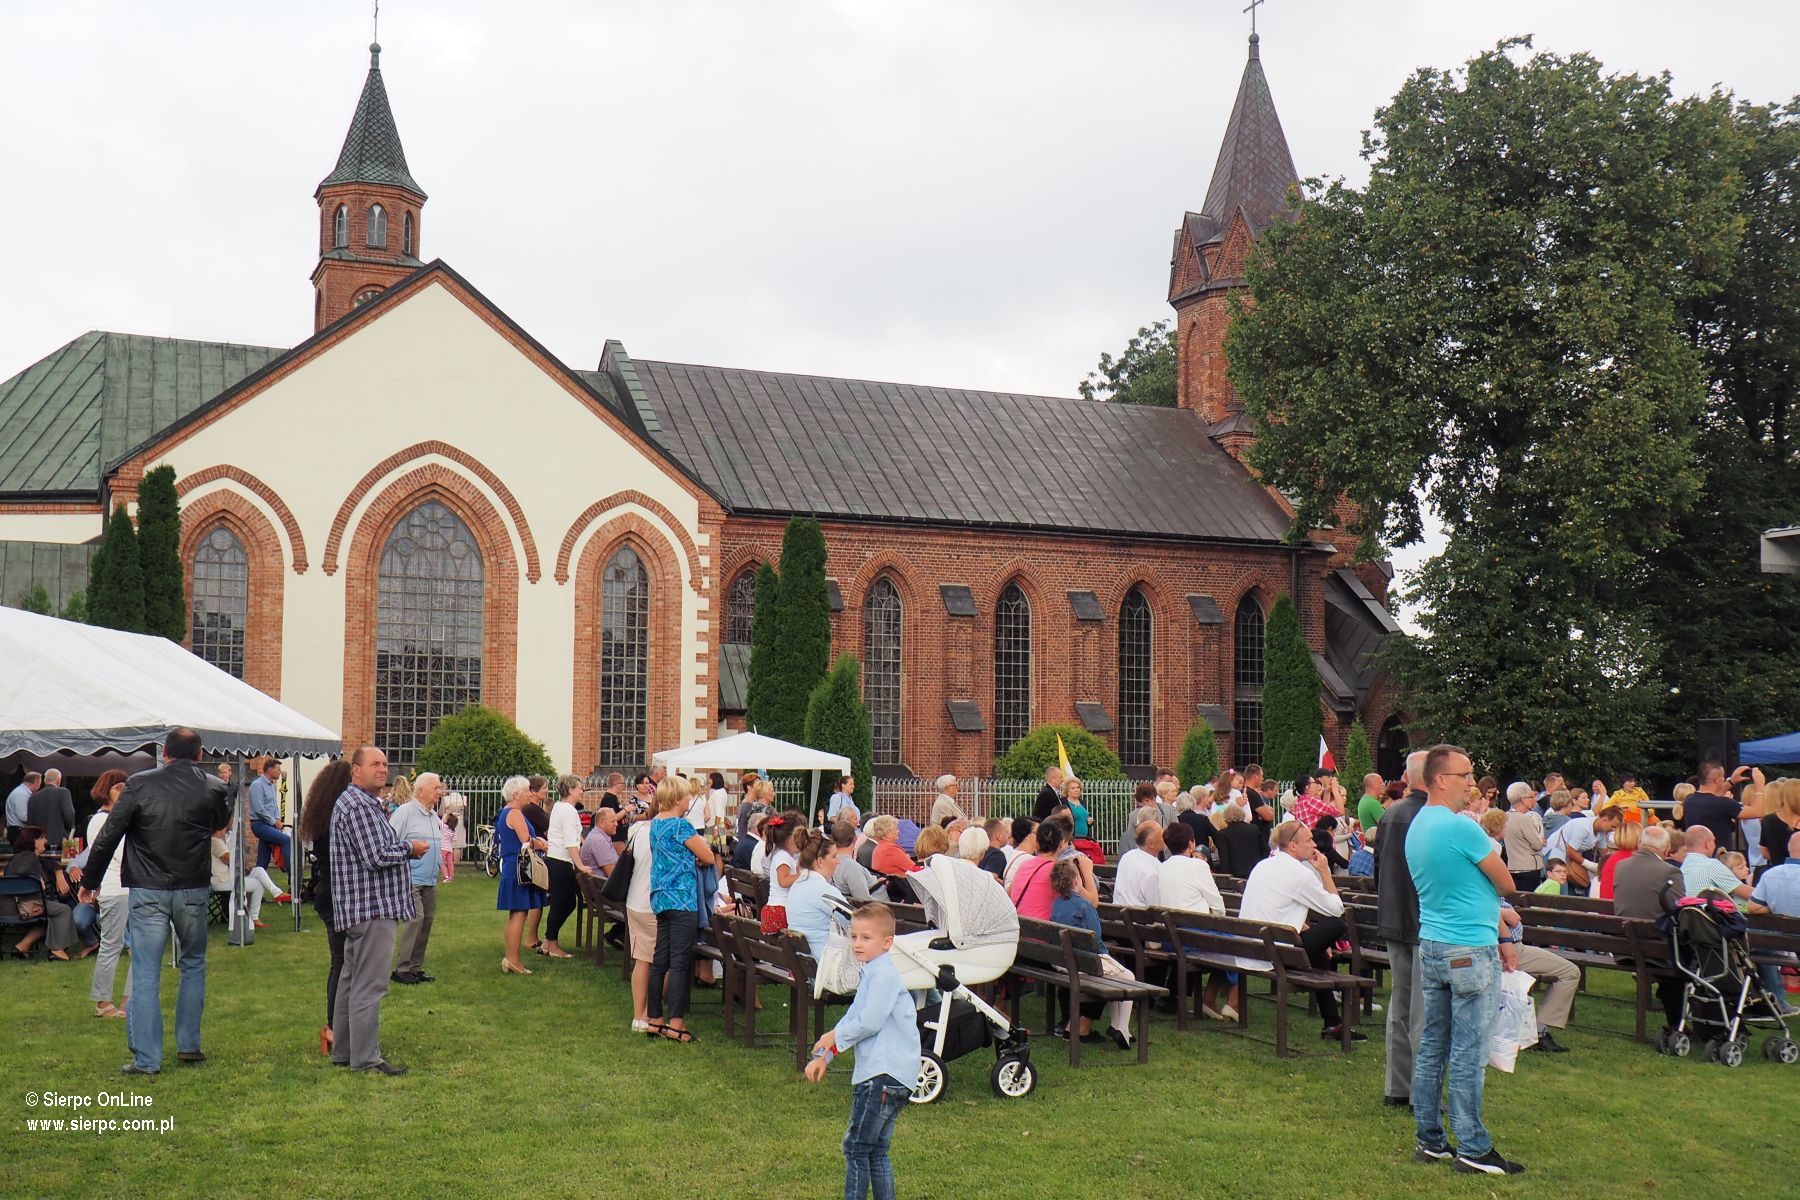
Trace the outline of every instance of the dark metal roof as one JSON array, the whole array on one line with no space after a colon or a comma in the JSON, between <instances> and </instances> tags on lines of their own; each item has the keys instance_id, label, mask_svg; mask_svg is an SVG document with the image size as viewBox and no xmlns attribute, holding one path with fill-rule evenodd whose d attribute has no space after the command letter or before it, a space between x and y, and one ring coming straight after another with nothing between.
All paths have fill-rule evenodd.
<instances>
[{"instance_id":1,"label":"dark metal roof","mask_svg":"<svg viewBox=\"0 0 1800 1200\"><path fill-rule=\"evenodd\" d=\"M740 643L725 643L721 645L720 661L719 706L722 712L742 713L747 710L748 677L748 665L752 646Z\"/></svg>"},{"instance_id":2,"label":"dark metal roof","mask_svg":"<svg viewBox=\"0 0 1800 1200\"><path fill-rule=\"evenodd\" d=\"M1197 704L1196 708L1197 714L1206 720L1215 733L1235 733L1234 721L1229 710L1222 705L1206 704Z\"/></svg>"},{"instance_id":3,"label":"dark metal roof","mask_svg":"<svg viewBox=\"0 0 1800 1200\"><path fill-rule=\"evenodd\" d=\"M1075 619L1079 621L1091 622L1104 620L1104 613L1099 604L1095 592L1087 590L1069 590L1067 594Z\"/></svg>"},{"instance_id":4,"label":"dark metal roof","mask_svg":"<svg viewBox=\"0 0 1800 1200\"><path fill-rule=\"evenodd\" d=\"M1199 218L1211 222L1210 234L1222 233L1235 212L1241 208L1254 231L1265 228L1274 221L1293 217L1289 189L1299 180L1259 57L1259 35L1251 34L1247 61Z\"/></svg>"},{"instance_id":5,"label":"dark metal roof","mask_svg":"<svg viewBox=\"0 0 1800 1200\"><path fill-rule=\"evenodd\" d=\"M14 541L0 541L0 605L17 606L20 598L36 584L43 583L55 613L60 613L74 594L87 588L91 561L98 547L98 542L71 544ZM100 524L96 517L96 531Z\"/></svg>"},{"instance_id":6,"label":"dark metal roof","mask_svg":"<svg viewBox=\"0 0 1800 1200\"><path fill-rule=\"evenodd\" d=\"M973 617L977 615L972 589L968 585L950 584L940 584L940 595L947 614L954 617Z\"/></svg>"},{"instance_id":7,"label":"dark metal roof","mask_svg":"<svg viewBox=\"0 0 1800 1200\"><path fill-rule=\"evenodd\" d=\"M370 44L371 63L352 121L335 167L320 183L319 188L342 183L368 183L400 187L417 195L423 200L426 196L409 171L379 67L380 44Z\"/></svg>"},{"instance_id":8,"label":"dark metal roof","mask_svg":"<svg viewBox=\"0 0 1800 1200\"><path fill-rule=\"evenodd\" d=\"M1214 598L1208 595L1189 593L1186 597L1197 623L1201 625L1223 625L1223 616Z\"/></svg>"},{"instance_id":9,"label":"dark metal roof","mask_svg":"<svg viewBox=\"0 0 1800 1200\"><path fill-rule=\"evenodd\" d=\"M285 352L277 348L194 341L94 331L83 335L0 385L0 494L98 499L103 468Z\"/></svg>"},{"instance_id":10,"label":"dark metal roof","mask_svg":"<svg viewBox=\"0 0 1800 1200\"><path fill-rule=\"evenodd\" d=\"M1079 719L1084 728L1090 732L1100 733L1113 731L1113 723L1103 703L1076 701L1075 707Z\"/></svg>"},{"instance_id":11,"label":"dark metal roof","mask_svg":"<svg viewBox=\"0 0 1800 1200\"><path fill-rule=\"evenodd\" d=\"M839 582L836 578L828 577L826 582L828 601L828 608L830 612L841 612L844 608L844 602Z\"/></svg>"},{"instance_id":12,"label":"dark metal roof","mask_svg":"<svg viewBox=\"0 0 1800 1200\"><path fill-rule=\"evenodd\" d=\"M734 512L991 526L1263 543L1278 541L1288 529L1287 517L1245 469L1210 439L1204 423L1192 412L1080 400L638 360L632 360L631 404L647 431Z\"/></svg>"},{"instance_id":13,"label":"dark metal roof","mask_svg":"<svg viewBox=\"0 0 1800 1200\"><path fill-rule=\"evenodd\" d=\"M1324 579L1326 649L1324 655L1314 655L1323 683L1335 706L1345 711L1362 703L1380 672L1374 655L1384 639L1401 631L1389 612L1349 569L1338 568Z\"/></svg>"}]
</instances>

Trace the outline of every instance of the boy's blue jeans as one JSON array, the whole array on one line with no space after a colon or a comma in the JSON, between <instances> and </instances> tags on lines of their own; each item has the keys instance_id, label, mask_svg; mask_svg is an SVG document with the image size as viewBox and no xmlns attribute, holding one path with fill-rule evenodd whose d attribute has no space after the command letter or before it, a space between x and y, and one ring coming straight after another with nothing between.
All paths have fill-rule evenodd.
<instances>
[{"instance_id":1,"label":"boy's blue jeans","mask_svg":"<svg viewBox=\"0 0 1800 1200\"><path fill-rule=\"evenodd\" d=\"M895 1193L894 1177L889 1157L889 1147L895 1122L901 1111L910 1103L912 1088L884 1074L854 1085L851 1115L843 1141L846 1169L844 1200L865 1200L872 1195L874 1200L893 1200Z\"/></svg>"}]
</instances>

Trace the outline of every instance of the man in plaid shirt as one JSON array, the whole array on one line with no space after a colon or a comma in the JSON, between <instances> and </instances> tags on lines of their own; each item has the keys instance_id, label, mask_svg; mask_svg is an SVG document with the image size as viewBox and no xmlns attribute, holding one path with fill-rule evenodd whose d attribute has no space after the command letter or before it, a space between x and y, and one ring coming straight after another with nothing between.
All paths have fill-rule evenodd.
<instances>
[{"instance_id":1,"label":"man in plaid shirt","mask_svg":"<svg viewBox=\"0 0 1800 1200\"><path fill-rule=\"evenodd\" d=\"M1291 814L1300 824L1309 829L1313 828L1321 817L1330 814L1342 817L1345 813L1341 788L1333 781L1311 774L1303 774L1295 781L1295 796Z\"/></svg>"},{"instance_id":2,"label":"man in plaid shirt","mask_svg":"<svg viewBox=\"0 0 1800 1200\"><path fill-rule=\"evenodd\" d=\"M379 1040L380 1003L386 992L398 923L415 917L409 861L427 853L431 843L418 839L404 841L396 835L376 794L388 779L388 764L383 751L363 745L351 757L351 784L336 801L330 829L330 877L334 928L345 935L344 961L332 1019L334 1065L392 1076L403 1075L407 1069L387 1062L381 1054Z\"/></svg>"}]
</instances>

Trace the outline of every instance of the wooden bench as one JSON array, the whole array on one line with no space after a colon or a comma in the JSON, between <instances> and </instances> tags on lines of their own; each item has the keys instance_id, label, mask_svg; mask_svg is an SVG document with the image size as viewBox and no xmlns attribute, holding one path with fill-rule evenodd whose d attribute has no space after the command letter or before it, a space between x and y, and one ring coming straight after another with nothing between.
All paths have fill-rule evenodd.
<instances>
[{"instance_id":1,"label":"wooden bench","mask_svg":"<svg viewBox=\"0 0 1800 1200\"><path fill-rule=\"evenodd\" d=\"M1144 911L1160 915L1165 936L1180 951L1176 958L1176 999L1181 1021L1185 1022L1190 971L1210 969L1234 971L1244 977L1269 979L1275 1010L1277 1057L1288 1057L1289 998L1297 991L1331 990L1342 997L1341 1049L1350 1050L1360 994L1375 989L1375 980L1364 975L1313 968L1297 930L1270 923L1158 908ZM1246 982L1239 1014L1239 1026L1248 1028L1250 990Z\"/></svg>"},{"instance_id":2,"label":"wooden bench","mask_svg":"<svg viewBox=\"0 0 1800 1200\"><path fill-rule=\"evenodd\" d=\"M1091 931L1021 916L1019 944L1009 978L1019 982L1030 982L1043 986L1046 998L1046 1029L1054 1024L1058 988L1068 988L1071 1024L1076 1023L1081 1003L1131 1001L1136 1005L1137 1062L1147 1063L1149 1051L1149 1002L1168 994L1167 989L1149 983L1106 978L1100 964L1102 947ZM1073 1028L1068 1039L1071 1067L1080 1067L1082 1042ZM1010 1020L1018 1024L1023 997L1021 987L1010 987Z\"/></svg>"},{"instance_id":3,"label":"wooden bench","mask_svg":"<svg viewBox=\"0 0 1800 1200\"><path fill-rule=\"evenodd\" d=\"M1654 979L1668 972L1655 965L1668 959L1667 946L1651 921L1571 908L1528 905L1518 910L1524 923L1525 944L1551 950L1577 967L1582 973L1582 989L1586 987L1586 972L1590 969L1615 970L1634 976L1635 1040L1647 1041L1646 1024Z\"/></svg>"},{"instance_id":4,"label":"wooden bench","mask_svg":"<svg viewBox=\"0 0 1800 1200\"><path fill-rule=\"evenodd\" d=\"M723 916L716 923L726 928L735 971L742 984L742 1005L744 1020L743 1043L746 1048L755 1048L759 1035L756 1027L759 984L770 983L787 989L794 998L789 1015L789 1038L796 1038L796 1015L800 1009L797 984L785 945L761 932L759 921L743 917ZM779 1041L780 1034L761 1035Z\"/></svg>"}]
</instances>

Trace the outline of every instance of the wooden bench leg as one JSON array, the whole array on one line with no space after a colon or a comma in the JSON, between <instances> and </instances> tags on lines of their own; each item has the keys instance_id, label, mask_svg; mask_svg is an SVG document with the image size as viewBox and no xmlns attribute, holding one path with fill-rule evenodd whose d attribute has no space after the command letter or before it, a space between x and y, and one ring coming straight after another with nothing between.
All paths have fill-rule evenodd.
<instances>
[{"instance_id":1,"label":"wooden bench leg","mask_svg":"<svg viewBox=\"0 0 1800 1200\"><path fill-rule=\"evenodd\" d=\"M1147 1064L1149 1055L1149 1016L1150 1004L1147 997L1138 1003L1137 1021L1138 1061L1140 1065Z\"/></svg>"},{"instance_id":2,"label":"wooden bench leg","mask_svg":"<svg viewBox=\"0 0 1800 1200\"><path fill-rule=\"evenodd\" d=\"M1274 994L1276 1013L1276 1046L1278 1058L1284 1058L1288 1056L1287 1043L1288 1023L1287 1002L1288 996L1285 980L1278 976L1274 982Z\"/></svg>"},{"instance_id":3,"label":"wooden bench leg","mask_svg":"<svg viewBox=\"0 0 1800 1200\"><path fill-rule=\"evenodd\" d=\"M1188 963L1185 954L1181 954L1174 962L1173 978L1177 1027L1179 1031L1185 1031L1189 1028L1188 1000L1190 988ZM1148 1008L1150 1002L1146 1001L1142 1007ZM1196 991L1196 1000L1200 992Z\"/></svg>"}]
</instances>

